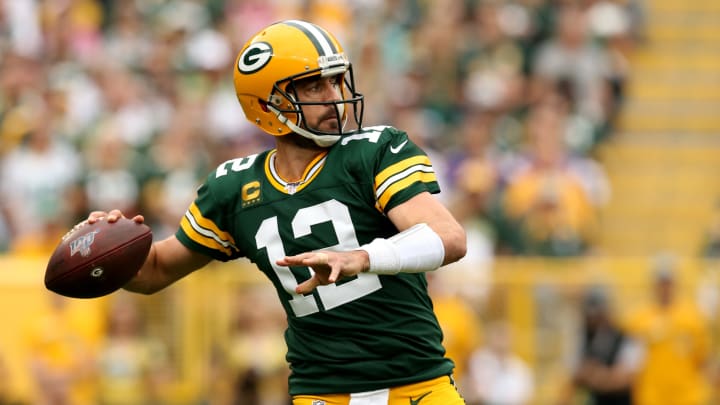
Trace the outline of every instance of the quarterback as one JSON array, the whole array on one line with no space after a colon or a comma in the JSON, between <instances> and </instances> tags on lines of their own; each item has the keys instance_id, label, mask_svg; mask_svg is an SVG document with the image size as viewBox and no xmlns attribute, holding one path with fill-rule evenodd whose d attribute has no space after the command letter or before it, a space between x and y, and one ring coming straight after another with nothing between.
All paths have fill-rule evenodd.
<instances>
[{"instance_id":1,"label":"quarterback","mask_svg":"<svg viewBox=\"0 0 720 405\"><path fill-rule=\"evenodd\" d=\"M234 87L247 119L275 138L274 149L224 162L208 175L173 236L154 243L140 272L124 289L150 295L214 260L227 261L242 257L250 259L274 286L287 314L287 359L291 368L289 388L294 405L444 405L465 404L452 381L453 361L445 357L442 336L427 289L425 274L466 255L465 231L433 194L440 191L429 157L409 139L405 132L388 126L362 127L364 97L355 90L352 67L336 38L321 27L304 21L288 20L269 25L249 40L240 51L234 67ZM88 222L106 216L111 223L123 215L119 210L90 213ZM142 223L140 214L133 219Z\"/></svg>"}]
</instances>

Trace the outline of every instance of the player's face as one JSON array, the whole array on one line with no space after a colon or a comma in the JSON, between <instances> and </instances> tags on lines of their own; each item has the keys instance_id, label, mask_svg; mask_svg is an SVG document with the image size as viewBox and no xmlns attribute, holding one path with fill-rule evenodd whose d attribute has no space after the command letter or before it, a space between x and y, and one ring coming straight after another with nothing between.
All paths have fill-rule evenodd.
<instances>
[{"instance_id":1,"label":"player's face","mask_svg":"<svg viewBox=\"0 0 720 405\"><path fill-rule=\"evenodd\" d=\"M342 94L341 90L342 82L342 76L338 75L337 76L321 78L321 77L307 79L301 81L296 84L296 93L300 102L316 102L320 103L337 101L342 99ZM338 132L339 128L342 111L337 108L335 104L319 105L303 105L302 110L306 125L312 130L318 130L324 132Z\"/></svg>"}]
</instances>

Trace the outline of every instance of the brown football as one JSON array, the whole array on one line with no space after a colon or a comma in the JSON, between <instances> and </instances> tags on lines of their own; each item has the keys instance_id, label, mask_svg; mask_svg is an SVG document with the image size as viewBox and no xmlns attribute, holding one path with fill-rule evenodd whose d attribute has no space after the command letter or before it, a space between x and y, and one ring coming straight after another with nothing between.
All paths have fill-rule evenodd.
<instances>
[{"instance_id":1,"label":"brown football","mask_svg":"<svg viewBox=\"0 0 720 405\"><path fill-rule=\"evenodd\" d=\"M94 298L109 294L119 289L135 276L147 257L152 243L152 232L148 226L124 217L113 223L109 223L104 219L92 224L85 223L75 228L63 237L51 256L46 269L44 281L47 289L64 296L75 298Z\"/></svg>"}]
</instances>

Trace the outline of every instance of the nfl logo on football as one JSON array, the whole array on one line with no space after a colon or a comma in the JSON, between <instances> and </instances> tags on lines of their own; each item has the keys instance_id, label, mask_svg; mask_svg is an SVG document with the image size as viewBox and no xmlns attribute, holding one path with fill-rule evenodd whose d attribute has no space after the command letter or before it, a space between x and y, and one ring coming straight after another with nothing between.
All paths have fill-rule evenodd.
<instances>
[{"instance_id":1,"label":"nfl logo on football","mask_svg":"<svg viewBox=\"0 0 720 405\"><path fill-rule=\"evenodd\" d=\"M76 253L80 253L81 256L86 257L90 255L91 251L91 246L94 242L95 236L99 231L94 231L82 236L75 240L70 243L70 257L74 256Z\"/></svg>"}]
</instances>

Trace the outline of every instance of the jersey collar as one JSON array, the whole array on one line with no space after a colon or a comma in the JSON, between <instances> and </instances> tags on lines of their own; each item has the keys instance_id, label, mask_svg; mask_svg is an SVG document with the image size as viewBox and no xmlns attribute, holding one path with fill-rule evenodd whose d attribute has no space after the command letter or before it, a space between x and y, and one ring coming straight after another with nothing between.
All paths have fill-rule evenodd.
<instances>
[{"instance_id":1,"label":"jersey collar","mask_svg":"<svg viewBox=\"0 0 720 405\"><path fill-rule=\"evenodd\" d=\"M281 178L275 169L276 149L272 149L267 155L264 166L266 175L271 185L279 191L286 194L292 195L302 190L318 175L325 163L328 152L324 151L312 160L305 169L301 179L294 182L288 182Z\"/></svg>"}]
</instances>

